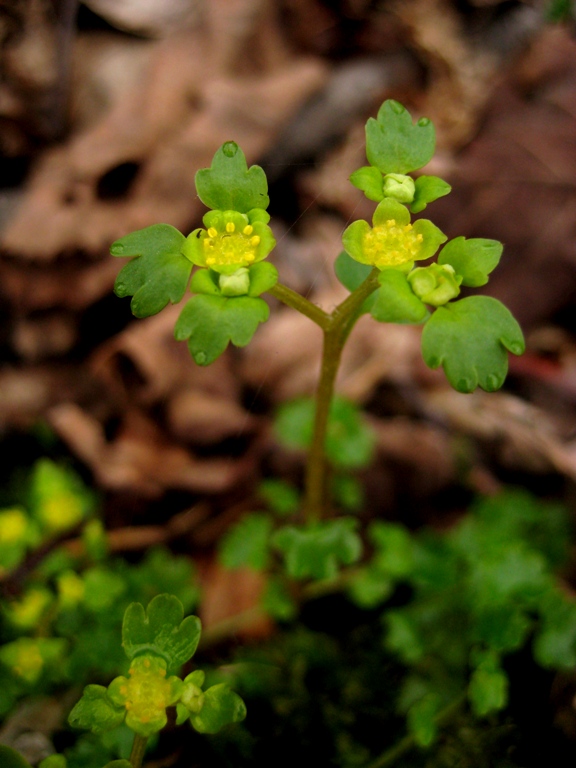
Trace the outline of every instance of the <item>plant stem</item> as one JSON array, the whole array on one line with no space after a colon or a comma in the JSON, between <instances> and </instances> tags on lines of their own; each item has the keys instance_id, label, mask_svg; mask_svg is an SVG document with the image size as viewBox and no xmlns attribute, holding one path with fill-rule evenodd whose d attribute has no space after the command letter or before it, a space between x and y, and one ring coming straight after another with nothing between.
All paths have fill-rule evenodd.
<instances>
[{"instance_id":1,"label":"plant stem","mask_svg":"<svg viewBox=\"0 0 576 768\"><path fill-rule=\"evenodd\" d=\"M295 309L310 319L321 328L324 329L329 328L331 316L323 310L292 289L280 283L278 283L268 290L268 292L283 303Z\"/></svg>"},{"instance_id":2,"label":"plant stem","mask_svg":"<svg viewBox=\"0 0 576 768\"><path fill-rule=\"evenodd\" d=\"M326 327L322 326L324 334L324 339L320 378L316 394L316 406L313 437L307 460L304 509L306 520L310 523L317 522L322 516L326 505L327 493L327 464L325 452L325 444L330 410L334 394L334 387L344 345L353 326L360 315L361 307L365 300L377 287L378 269L373 269L367 279L327 316L329 322Z\"/></svg>"},{"instance_id":3,"label":"plant stem","mask_svg":"<svg viewBox=\"0 0 576 768\"><path fill-rule=\"evenodd\" d=\"M129 760L132 765L132 768L141 768L144 755L148 739L149 738L138 734L135 734L132 748Z\"/></svg>"},{"instance_id":4,"label":"plant stem","mask_svg":"<svg viewBox=\"0 0 576 768\"><path fill-rule=\"evenodd\" d=\"M417 746L416 738L412 735L407 735L368 765L364 768L385 768L395 763L397 759L409 752ZM451 720L461 707L467 698L467 693L463 692L436 715L435 720L437 726L442 727Z\"/></svg>"}]
</instances>

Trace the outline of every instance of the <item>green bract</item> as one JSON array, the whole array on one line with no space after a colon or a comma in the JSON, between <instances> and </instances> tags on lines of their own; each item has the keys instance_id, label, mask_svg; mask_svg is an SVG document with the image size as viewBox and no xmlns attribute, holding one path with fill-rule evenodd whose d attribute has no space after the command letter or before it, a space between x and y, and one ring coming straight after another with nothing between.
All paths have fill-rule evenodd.
<instances>
[{"instance_id":1,"label":"green bract","mask_svg":"<svg viewBox=\"0 0 576 768\"><path fill-rule=\"evenodd\" d=\"M220 210L233 210L242 213L247 213L253 209L257 208L265 210L269 204L269 198L267 192L267 182L265 174L261 167L257 166L247 167L245 155L235 142L229 140L215 154L210 169L202 169L198 171L195 178L196 188L201 201L209 208Z\"/></svg>"},{"instance_id":2,"label":"green bract","mask_svg":"<svg viewBox=\"0 0 576 768\"><path fill-rule=\"evenodd\" d=\"M415 191L413 199L409 206L412 213L418 213L422 211L426 208L428 203L435 201L437 199L450 193L451 189L450 185L439 177L422 175L415 180Z\"/></svg>"},{"instance_id":3,"label":"green bract","mask_svg":"<svg viewBox=\"0 0 576 768\"><path fill-rule=\"evenodd\" d=\"M435 143L435 128L428 118L421 118L413 125L410 114L403 105L393 100L387 100L381 105L376 119L370 117L366 126L366 154L370 164L385 174L391 173L406 174L418 169L427 164L434 153Z\"/></svg>"},{"instance_id":4,"label":"green bract","mask_svg":"<svg viewBox=\"0 0 576 768\"><path fill-rule=\"evenodd\" d=\"M96 734L101 734L119 726L124 720L126 713L125 708L117 705L110 699L106 688L100 685L88 685L84 689L82 698L76 703L69 716L68 721L72 727L90 730Z\"/></svg>"},{"instance_id":5,"label":"green bract","mask_svg":"<svg viewBox=\"0 0 576 768\"><path fill-rule=\"evenodd\" d=\"M345 231L342 238L343 246L350 256L361 263L375 266L379 269L390 267L398 267L406 270L410 269L414 261L426 259L434 255L440 244L446 241L446 236L429 220L417 220L414 224L410 224L410 214L405 206L393 198L384 198L377 207L373 217L373 228L364 219L353 222Z\"/></svg>"},{"instance_id":6,"label":"green bract","mask_svg":"<svg viewBox=\"0 0 576 768\"><path fill-rule=\"evenodd\" d=\"M503 244L495 240L478 238L468 239L461 237L457 237L447 243L441 251L438 257L438 263L451 266L457 274L461 276L463 286L478 287L485 285L488 281L488 276L498 264L503 250Z\"/></svg>"},{"instance_id":7,"label":"green bract","mask_svg":"<svg viewBox=\"0 0 576 768\"><path fill-rule=\"evenodd\" d=\"M487 391L493 391L502 386L508 367L507 350L518 356L524 351L524 340L520 327L509 311L497 299L481 296L473 296L451 303L437 309L425 325L422 337L422 351L425 362L431 368L442 366L448 379L454 388L461 392L471 392L478 386Z\"/></svg>"},{"instance_id":8,"label":"green bract","mask_svg":"<svg viewBox=\"0 0 576 768\"><path fill-rule=\"evenodd\" d=\"M171 595L162 594L155 597L149 604L146 611L140 603L131 603L125 612L122 630L122 644L128 658L132 659L141 654L153 653L164 659L169 668L178 668L192 657L197 647L200 638L201 628L200 620L195 616L184 617L183 606L177 598Z\"/></svg>"},{"instance_id":9,"label":"green bract","mask_svg":"<svg viewBox=\"0 0 576 768\"><path fill-rule=\"evenodd\" d=\"M263 299L244 296L229 298L219 295L199 294L188 301L181 313L174 330L176 340L188 340L188 348L197 365L208 365L224 352L230 342L239 347L243 347L249 343L259 324L269 318L269 307Z\"/></svg>"},{"instance_id":10,"label":"green bract","mask_svg":"<svg viewBox=\"0 0 576 768\"><path fill-rule=\"evenodd\" d=\"M183 252L190 261L199 267L207 267L223 275L231 275L243 267L247 267L263 260L277 244L271 230L267 225L270 216L262 209L253 209L244 214L234 210L213 210L204 215L203 219L206 229L196 229L188 236L182 248Z\"/></svg>"},{"instance_id":11,"label":"green bract","mask_svg":"<svg viewBox=\"0 0 576 768\"><path fill-rule=\"evenodd\" d=\"M383 269L379 276L380 289L374 294L375 298L370 311L375 320L382 322L390 322L402 324L420 323L427 317L429 313L427 308L422 301L413 291L405 274L396 269Z\"/></svg>"},{"instance_id":12,"label":"green bract","mask_svg":"<svg viewBox=\"0 0 576 768\"><path fill-rule=\"evenodd\" d=\"M111 255L122 257L136 256L121 271L116 280L114 290L119 297L132 295L131 310L136 317L146 317L160 312L169 302L178 303L185 293L193 264L181 253L185 238L178 230L168 224L157 224L127 235L111 245Z\"/></svg>"}]
</instances>

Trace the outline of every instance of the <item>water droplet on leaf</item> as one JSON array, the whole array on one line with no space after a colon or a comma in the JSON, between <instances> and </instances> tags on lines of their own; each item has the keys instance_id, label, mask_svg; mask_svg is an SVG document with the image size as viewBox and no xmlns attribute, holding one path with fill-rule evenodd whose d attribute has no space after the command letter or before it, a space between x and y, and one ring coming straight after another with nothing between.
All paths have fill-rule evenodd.
<instances>
[{"instance_id":1,"label":"water droplet on leaf","mask_svg":"<svg viewBox=\"0 0 576 768\"><path fill-rule=\"evenodd\" d=\"M195 354L194 357L195 362L199 365L203 365L206 363L207 357L206 353L201 351Z\"/></svg>"},{"instance_id":2,"label":"water droplet on leaf","mask_svg":"<svg viewBox=\"0 0 576 768\"><path fill-rule=\"evenodd\" d=\"M234 141L230 141L223 144L222 150L224 155L230 158L234 157L238 150L238 146Z\"/></svg>"}]
</instances>

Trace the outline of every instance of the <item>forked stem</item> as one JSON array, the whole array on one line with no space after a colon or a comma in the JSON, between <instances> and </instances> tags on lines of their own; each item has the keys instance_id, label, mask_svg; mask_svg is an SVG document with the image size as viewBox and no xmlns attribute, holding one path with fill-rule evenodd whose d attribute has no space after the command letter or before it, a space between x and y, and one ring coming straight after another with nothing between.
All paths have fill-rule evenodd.
<instances>
[{"instance_id":1,"label":"forked stem","mask_svg":"<svg viewBox=\"0 0 576 768\"><path fill-rule=\"evenodd\" d=\"M280 284L269 290L276 298L307 316L322 329L324 336L320 377L316 395L316 407L312 442L309 451L306 468L304 511L306 522L313 523L321 519L325 512L328 497L327 488L328 467L325 452L325 448L330 409L333 401L335 384L344 345L356 321L360 316L363 303L377 288L379 270L374 268L366 280L329 314L317 307L299 294Z\"/></svg>"}]
</instances>

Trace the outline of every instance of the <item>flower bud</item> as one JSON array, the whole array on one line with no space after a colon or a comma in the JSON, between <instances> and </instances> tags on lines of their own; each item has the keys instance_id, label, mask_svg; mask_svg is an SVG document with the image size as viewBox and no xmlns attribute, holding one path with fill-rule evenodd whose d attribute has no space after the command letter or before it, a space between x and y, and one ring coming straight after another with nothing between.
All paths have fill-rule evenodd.
<instances>
[{"instance_id":1,"label":"flower bud","mask_svg":"<svg viewBox=\"0 0 576 768\"><path fill-rule=\"evenodd\" d=\"M445 304L460 293L460 285L462 278L456 274L452 266L448 265L431 264L427 267L414 269L407 278L413 291L420 300L426 304L437 307Z\"/></svg>"},{"instance_id":2,"label":"flower bud","mask_svg":"<svg viewBox=\"0 0 576 768\"><path fill-rule=\"evenodd\" d=\"M393 198L402 203L412 203L415 193L415 183L413 179L406 175L394 173L389 173L384 176L383 187L384 196Z\"/></svg>"},{"instance_id":3,"label":"flower bud","mask_svg":"<svg viewBox=\"0 0 576 768\"><path fill-rule=\"evenodd\" d=\"M250 286L250 281L249 270L245 267L240 267L237 271L230 275L221 274L219 277L219 286L222 295L228 297L242 296L247 294Z\"/></svg>"}]
</instances>

